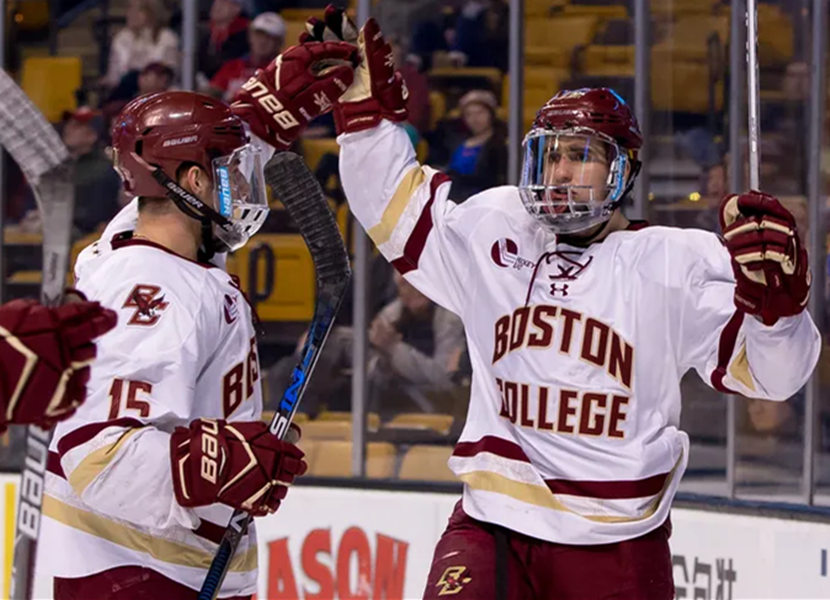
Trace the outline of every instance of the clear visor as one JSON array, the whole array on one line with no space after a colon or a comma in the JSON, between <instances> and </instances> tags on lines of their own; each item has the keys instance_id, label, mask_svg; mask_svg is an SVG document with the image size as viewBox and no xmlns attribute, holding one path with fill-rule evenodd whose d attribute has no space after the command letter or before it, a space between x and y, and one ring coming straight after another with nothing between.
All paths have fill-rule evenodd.
<instances>
[{"instance_id":1,"label":"clear visor","mask_svg":"<svg viewBox=\"0 0 830 600\"><path fill-rule=\"evenodd\" d=\"M588 133L560 132L545 130L533 131L525 138L523 164L520 191L526 209L555 233L569 233L582 230L607 220L624 189L626 158L613 140L595 132Z\"/></svg>"},{"instance_id":2,"label":"clear visor","mask_svg":"<svg viewBox=\"0 0 830 600\"><path fill-rule=\"evenodd\" d=\"M216 211L229 220L230 224L223 226L214 225L214 235L232 251L242 247L262 226L268 216L269 210L260 150L252 144L247 144L234 150L232 154L220 157L212 161L214 181L214 202Z\"/></svg>"}]
</instances>

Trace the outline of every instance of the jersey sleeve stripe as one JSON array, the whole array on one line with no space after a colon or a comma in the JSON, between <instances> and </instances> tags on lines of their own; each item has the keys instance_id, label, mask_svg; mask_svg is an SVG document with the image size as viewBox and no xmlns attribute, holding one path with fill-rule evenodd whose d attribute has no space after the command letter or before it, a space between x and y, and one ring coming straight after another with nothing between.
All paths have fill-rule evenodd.
<instances>
[{"instance_id":1,"label":"jersey sleeve stripe","mask_svg":"<svg viewBox=\"0 0 830 600\"><path fill-rule=\"evenodd\" d=\"M391 199L384 210L379 223L369 229L367 233L374 243L379 246L389 240L407 205L418 189L426 181L426 174L420 166L415 166L404 174Z\"/></svg>"},{"instance_id":2,"label":"jersey sleeve stripe","mask_svg":"<svg viewBox=\"0 0 830 600\"><path fill-rule=\"evenodd\" d=\"M405 245L403 255L391 261L392 266L396 268L402 275L416 269L428 237L433 227L433 221L431 211L437 189L443 184L449 182L449 177L441 173L436 173L432 178L430 184L430 194L429 199L425 205L416 224Z\"/></svg>"},{"instance_id":3,"label":"jersey sleeve stripe","mask_svg":"<svg viewBox=\"0 0 830 600\"><path fill-rule=\"evenodd\" d=\"M68 433L60 439L57 445L58 452L61 457L74 448L88 442L105 429L111 427L138 428L142 427L146 425L137 419L126 417L107 421L88 424L78 428Z\"/></svg>"},{"instance_id":4,"label":"jersey sleeve stripe","mask_svg":"<svg viewBox=\"0 0 830 600\"><path fill-rule=\"evenodd\" d=\"M738 393L728 387L722 382L727 373L727 368L733 353L740 328L743 322L744 314L741 310L736 310L721 332L718 351L718 362L710 377L711 385L719 391L729 394Z\"/></svg>"},{"instance_id":5,"label":"jersey sleeve stripe","mask_svg":"<svg viewBox=\"0 0 830 600\"><path fill-rule=\"evenodd\" d=\"M43 501L43 515L72 528L138 552L147 554L160 561L176 565L206 569L211 563L213 556L211 552L178 542L151 535L125 524L73 506L47 494ZM252 545L247 551L236 554L231 561L230 571L239 572L248 572L257 568L257 547Z\"/></svg>"},{"instance_id":6,"label":"jersey sleeve stripe","mask_svg":"<svg viewBox=\"0 0 830 600\"><path fill-rule=\"evenodd\" d=\"M81 496L86 489L107 467L116 456L120 448L135 434L141 429L132 428L124 431L115 442L95 450L85 457L68 475L68 481L76 493Z\"/></svg>"}]
</instances>

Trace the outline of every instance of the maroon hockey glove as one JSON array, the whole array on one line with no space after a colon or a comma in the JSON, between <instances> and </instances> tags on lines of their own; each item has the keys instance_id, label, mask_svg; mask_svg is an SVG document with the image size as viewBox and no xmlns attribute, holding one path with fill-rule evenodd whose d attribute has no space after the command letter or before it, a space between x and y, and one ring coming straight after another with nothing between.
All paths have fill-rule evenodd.
<instances>
[{"instance_id":1,"label":"maroon hockey glove","mask_svg":"<svg viewBox=\"0 0 830 600\"><path fill-rule=\"evenodd\" d=\"M48 308L32 300L15 300L0 307L0 428L10 423L36 425L46 428L72 415L85 398L90 364L97 354L92 340L113 328L117 321L116 313L102 307L96 302L75 302L56 308Z\"/></svg>"},{"instance_id":2,"label":"maroon hockey glove","mask_svg":"<svg viewBox=\"0 0 830 600\"><path fill-rule=\"evenodd\" d=\"M367 21L355 40L356 29L343 10L330 5L326 9L324 23L314 18L307 20L306 32L299 38L305 43L314 43L319 40L338 39L357 44L360 51L360 64L355 72L355 80L334 108L335 125L338 133L349 133L376 127L383 118L395 122L405 121L408 117L407 105L408 91L401 75L395 68L391 47L385 40L376 21L372 17Z\"/></svg>"},{"instance_id":3,"label":"maroon hockey glove","mask_svg":"<svg viewBox=\"0 0 830 600\"><path fill-rule=\"evenodd\" d=\"M727 248L732 257L732 265L737 284L734 299L736 307L759 318L765 325L772 325L781 317L796 315L804 310L808 302L811 278L806 252L800 244L793 216L775 197L755 191L744 194L726 196L720 206L720 223Z\"/></svg>"},{"instance_id":4,"label":"maroon hockey glove","mask_svg":"<svg viewBox=\"0 0 830 600\"><path fill-rule=\"evenodd\" d=\"M335 101L348 89L354 78L354 65L357 59L356 47L342 42L324 42L292 46L278 56L268 67L260 70L243 85L234 97L231 107L234 113L247 122L255 134L279 150L287 149L311 120L330 111Z\"/></svg>"},{"instance_id":5,"label":"maroon hockey glove","mask_svg":"<svg viewBox=\"0 0 830 600\"><path fill-rule=\"evenodd\" d=\"M294 444L280 440L269 432L266 424L260 421L227 423L223 420L197 419L187 428L177 427L171 437L171 464L175 494L179 504L186 507L197 507L219 502L248 512L255 516L262 516L276 511L287 492L287 486L306 471L307 465L303 459L304 453Z\"/></svg>"}]
</instances>

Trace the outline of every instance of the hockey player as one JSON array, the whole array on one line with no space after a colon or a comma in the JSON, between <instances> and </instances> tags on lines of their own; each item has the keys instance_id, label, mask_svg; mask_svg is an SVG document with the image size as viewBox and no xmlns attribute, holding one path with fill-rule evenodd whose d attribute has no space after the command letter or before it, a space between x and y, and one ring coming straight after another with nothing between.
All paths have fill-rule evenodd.
<instances>
[{"instance_id":1,"label":"hockey player","mask_svg":"<svg viewBox=\"0 0 830 600\"><path fill-rule=\"evenodd\" d=\"M820 337L805 308L810 280L806 254L799 241L793 218L776 199L757 191L725 198L721 215L725 243L709 232L656 227L628 220L619 208L639 172L640 128L626 103L609 88L561 91L542 107L523 143L521 185L492 188L456 205L446 176L418 163L401 121L406 118L405 89L390 60L391 50L372 19L360 31L361 63L352 86L334 108L339 137L341 178L351 209L380 250L417 289L463 318L473 370L468 419L448 465L464 483L464 492L435 551L423 598L574 600L609 598L660 600L673 598L669 509L688 460L689 440L679 428L681 376L691 368L717 390L773 400L786 400L806 382L820 354ZM345 30L339 17L327 12L328 30ZM328 36L312 21L308 38Z\"/></svg>"},{"instance_id":2,"label":"hockey player","mask_svg":"<svg viewBox=\"0 0 830 600\"><path fill-rule=\"evenodd\" d=\"M274 93L252 81L234 108L202 94L170 91L141 97L128 104L113 125L113 160L127 190L139 198L127 208L106 228L103 238L83 251L75 266L77 285L90 297L118 310L119 327L103 339L91 373L89 398L72 419L58 426L51 446L38 567L54 577L54 599L193 599L200 586L234 507L259 516L275 511L292 481L307 469L300 449L273 436L260 419L262 400L256 336L250 306L234 280L210 256L242 247L264 222L268 212L262 167L273 148L286 148L310 119L332 108L326 97L336 98L352 81L354 48L340 42L293 47L282 55L280 64L263 72ZM219 598L249 598L256 588L257 545L253 526L239 543ZM243 115L260 139L250 140L239 114Z\"/></svg>"},{"instance_id":3,"label":"hockey player","mask_svg":"<svg viewBox=\"0 0 830 600\"><path fill-rule=\"evenodd\" d=\"M0 431L4 431L8 424L32 424L49 429L55 422L69 418L85 398L90 366L97 352L93 340L113 328L116 322L115 313L96 302L78 301L55 308L48 308L31 299L19 299L0 306Z\"/></svg>"}]
</instances>

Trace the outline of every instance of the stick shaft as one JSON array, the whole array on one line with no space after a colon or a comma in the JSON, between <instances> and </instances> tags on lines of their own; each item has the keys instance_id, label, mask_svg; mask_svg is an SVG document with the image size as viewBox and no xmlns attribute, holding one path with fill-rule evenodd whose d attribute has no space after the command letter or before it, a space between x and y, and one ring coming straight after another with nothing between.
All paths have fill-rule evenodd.
<instances>
[{"instance_id":1,"label":"stick shaft","mask_svg":"<svg viewBox=\"0 0 830 600\"><path fill-rule=\"evenodd\" d=\"M749 179L750 189L758 190L760 186L760 96L759 73L757 50L757 9L756 0L747 0L746 22L747 26L747 70L748 114L749 160Z\"/></svg>"}]
</instances>

